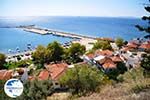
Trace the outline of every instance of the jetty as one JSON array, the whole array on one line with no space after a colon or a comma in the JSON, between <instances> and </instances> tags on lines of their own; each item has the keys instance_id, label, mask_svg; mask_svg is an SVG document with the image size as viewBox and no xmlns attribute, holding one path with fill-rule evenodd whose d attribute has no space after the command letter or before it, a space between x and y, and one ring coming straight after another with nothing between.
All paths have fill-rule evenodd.
<instances>
[{"instance_id":1,"label":"jetty","mask_svg":"<svg viewBox=\"0 0 150 100\"><path fill-rule=\"evenodd\" d=\"M44 35L51 34L55 36L66 37L74 39L80 39L85 38L92 39L96 39L96 37L89 36L78 34L73 33L69 32L65 32L51 29L42 28L36 27L34 25L30 25L28 26L24 26L18 27L16 28L21 28L25 31L39 34Z\"/></svg>"},{"instance_id":2,"label":"jetty","mask_svg":"<svg viewBox=\"0 0 150 100\"><path fill-rule=\"evenodd\" d=\"M35 27L35 25L30 25L28 26L24 26L18 27L16 28L20 28L24 30L25 31L34 33L42 35L49 35L50 34L55 36L62 37L71 38L72 39L71 43L80 43L81 45L85 45L86 49L86 50L90 50L93 46L92 44L96 42L97 40L97 38L96 37L88 36L80 34L71 33L69 32L65 32L56 30L43 28Z\"/></svg>"}]
</instances>

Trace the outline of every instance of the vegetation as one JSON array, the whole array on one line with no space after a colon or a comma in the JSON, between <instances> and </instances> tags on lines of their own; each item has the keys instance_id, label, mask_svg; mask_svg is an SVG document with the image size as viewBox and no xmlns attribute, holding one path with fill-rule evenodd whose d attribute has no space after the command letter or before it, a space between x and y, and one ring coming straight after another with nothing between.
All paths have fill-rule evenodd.
<instances>
[{"instance_id":1,"label":"vegetation","mask_svg":"<svg viewBox=\"0 0 150 100\"><path fill-rule=\"evenodd\" d=\"M118 81L117 79L118 75L122 74L127 71L127 69L124 63L120 62L118 63L117 64L117 68L116 69L112 69L112 70L106 73L110 79L112 79Z\"/></svg>"},{"instance_id":2,"label":"vegetation","mask_svg":"<svg viewBox=\"0 0 150 100\"><path fill-rule=\"evenodd\" d=\"M118 76L118 80L123 80L120 82L113 82L113 84L104 85L101 89L99 93L94 93L89 96L83 96L78 98L77 100L149 100L150 94L149 96L150 92L150 78L145 78L143 75L143 69L139 67L140 68L135 68L128 71L123 74L122 74Z\"/></svg>"},{"instance_id":3,"label":"vegetation","mask_svg":"<svg viewBox=\"0 0 150 100\"><path fill-rule=\"evenodd\" d=\"M79 57L84 54L86 50L85 46L81 45L78 43L75 43L71 44L71 45L66 51L66 59L68 63L76 63L81 61L83 60Z\"/></svg>"},{"instance_id":4,"label":"vegetation","mask_svg":"<svg viewBox=\"0 0 150 100\"><path fill-rule=\"evenodd\" d=\"M9 97L5 94L4 89L4 85L6 81L0 80L0 100L3 100L5 97L5 99ZM7 100L9 100L8 98Z\"/></svg>"},{"instance_id":5,"label":"vegetation","mask_svg":"<svg viewBox=\"0 0 150 100\"><path fill-rule=\"evenodd\" d=\"M146 54L148 55L144 55L143 58L143 60L141 62L141 67L145 68L144 69L144 75L146 76L150 76L150 55Z\"/></svg>"},{"instance_id":6,"label":"vegetation","mask_svg":"<svg viewBox=\"0 0 150 100\"><path fill-rule=\"evenodd\" d=\"M43 66L46 61L46 48L43 46L39 45L36 50L32 55L33 60L35 64L38 64L41 68Z\"/></svg>"},{"instance_id":7,"label":"vegetation","mask_svg":"<svg viewBox=\"0 0 150 100\"><path fill-rule=\"evenodd\" d=\"M55 62L64 60L69 63L76 63L82 61L80 58L80 56L84 54L85 52L85 46L78 44L80 43L75 43L71 44L71 46L67 49L66 49L60 45L60 44L55 41L49 44L48 45L47 47L39 46L38 46L36 50L32 55L34 63L38 65L40 69L41 68L42 68L45 63Z\"/></svg>"},{"instance_id":8,"label":"vegetation","mask_svg":"<svg viewBox=\"0 0 150 100\"><path fill-rule=\"evenodd\" d=\"M124 82L129 83L127 84L131 86L128 86L129 90L129 91L136 92L136 93L141 91L145 89L150 89L150 78L146 78L143 76L143 72L144 68L143 70L140 66L139 68L132 69L128 71L124 74L119 76L118 79L120 79Z\"/></svg>"},{"instance_id":9,"label":"vegetation","mask_svg":"<svg viewBox=\"0 0 150 100\"><path fill-rule=\"evenodd\" d=\"M41 81L39 80L35 80L33 81L29 81L24 84L24 90L22 95L17 98L19 100L46 100L46 97L52 93L54 89L53 90L52 81L50 80Z\"/></svg>"},{"instance_id":10,"label":"vegetation","mask_svg":"<svg viewBox=\"0 0 150 100\"><path fill-rule=\"evenodd\" d=\"M117 38L115 41L116 45L120 48L122 45L123 47L124 42L125 41L121 38Z\"/></svg>"},{"instance_id":11,"label":"vegetation","mask_svg":"<svg viewBox=\"0 0 150 100\"><path fill-rule=\"evenodd\" d=\"M145 26L136 25L136 26L140 31L144 31L149 34L149 35L146 35L145 38L150 38L150 20L150 16L143 16L142 19L143 20L148 22L148 26L146 27L147 26L143 27ZM148 5L147 3L145 7L144 7L147 12L150 13L150 0Z\"/></svg>"},{"instance_id":12,"label":"vegetation","mask_svg":"<svg viewBox=\"0 0 150 100\"><path fill-rule=\"evenodd\" d=\"M107 49L112 50L112 48L109 42L110 41L99 40L94 44L93 49L96 49L94 50L99 49L106 50Z\"/></svg>"},{"instance_id":13,"label":"vegetation","mask_svg":"<svg viewBox=\"0 0 150 100\"><path fill-rule=\"evenodd\" d=\"M104 74L97 69L87 65L79 65L75 66L75 67L71 69L67 69L69 70L63 75L59 81L61 82L59 83L63 85L64 86L68 86L71 90L72 88L72 92L79 95L79 94L81 95L85 94L89 92L93 92L96 91L97 88L104 83L107 84L105 83L107 79L107 78Z\"/></svg>"},{"instance_id":14,"label":"vegetation","mask_svg":"<svg viewBox=\"0 0 150 100\"><path fill-rule=\"evenodd\" d=\"M53 62L60 61L61 61L64 54L64 49L58 42L54 41L53 43L48 44L47 49L47 58L48 62L55 61Z\"/></svg>"},{"instance_id":15,"label":"vegetation","mask_svg":"<svg viewBox=\"0 0 150 100\"><path fill-rule=\"evenodd\" d=\"M6 63L5 60L6 59L5 55L0 53L0 69L4 69L5 68L4 65Z\"/></svg>"},{"instance_id":16,"label":"vegetation","mask_svg":"<svg viewBox=\"0 0 150 100\"><path fill-rule=\"evenodd\" d=\"M20 67L26 67L31 64L32 64L32 61L30 60L20 60L22 61L14 62L8 62L4 64L5 68L10 69L12 69Z\"/></svg>"}]
</instances>

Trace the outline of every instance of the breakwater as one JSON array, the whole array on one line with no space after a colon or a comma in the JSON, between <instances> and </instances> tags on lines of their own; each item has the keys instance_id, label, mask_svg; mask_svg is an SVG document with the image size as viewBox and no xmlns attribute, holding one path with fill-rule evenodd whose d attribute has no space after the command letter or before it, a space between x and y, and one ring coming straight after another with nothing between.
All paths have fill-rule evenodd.
<instances>
[{"instance_id":1,"label":"breakwater","mask_svg":"<svg viewBox=\"0 0 150 100\"><path fill-rule=\"evenodd\" d=\"M88 38L89 39L96 39L96 37L89 36L78 34L66 32L54 30L51 29L41 28L33 26L29 25L31 26L26 26L16 27L18 28L22 28L24 31L31 32L43 35L50 34L57 36L66 37L76 39Z\"/></svg>"}]
</instances>

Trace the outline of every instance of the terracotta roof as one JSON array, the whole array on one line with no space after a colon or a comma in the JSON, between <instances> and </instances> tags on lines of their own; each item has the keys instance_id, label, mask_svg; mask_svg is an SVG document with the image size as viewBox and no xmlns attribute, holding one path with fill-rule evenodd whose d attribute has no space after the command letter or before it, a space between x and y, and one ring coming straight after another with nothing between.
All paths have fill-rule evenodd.
<instances>
[{"instance_id":1,"label":"terracotta roof","mask_svg":"<svg viewBox=\"0 0 150 100\"><path fill-rule=\"evenodd\" d=\"M139 46L135 43L128 43L127 46L133 48L137 48Z\"/></svg>"},{"instance_id":2,"label":"terracotta roof","mask_svg":"<svg viewBox=\"0 0 150 100\"><path fill-rule=\"evenodd\" d=\"M43 80L47 80L49 77L50 76L48 71L46 70L42 70L44 71L41 71L38 77L38 79Z\"/></svg>"},{"instance_id":3,"label":"terracotta roof","mask_svg":"<svg viewBox=\"0 0 150 100\"><path fill-rule=\"evenodd\" d=\"M85 55L90 59L92 59L96 56L92 53Z\"/></svg>"},{"instance_id":4,"label":"terracotta roof","mask_svg":"<svg viewBox=\"0 0 150 100\"><path fill-rule=\"evenodd\" d=\"M12 72L14 71L10 70L0 70L0 80L7 80L11 78L12 78Z\"/></svg>"},{"instance_id":5,"label":"terracotta roof","mask_svg":"<svg viewBox=\"0 0 150 100\"><path fill-rule=\"evenodd\" d=\"M131 47L124 47L120 50L123 51L128 51L135 50Z\"/></svg>"},{"instance_id":6,"label":"terracotta roof","mask_svg":"<svg viewBox=\"0 0 150 100\"><path fill-rule=\"evenodd\" d=\"M142 45L138 48L149 49L150 49L150 43L146 44L140 44Z\"/></svg>"},{"instance_id":7,"label":"terracotta roof","mask_svg":"<svg viewBox=\"0 0 150 100\"><path fill-rule=\"evenodd\" d=\"M116 62L121 62L123 60L118 56L114 56L110 58L113 60L111 61Z\"/></svg>"},{"instance_id":8,"label":"terracotta roof","mask_svg":"<svg viewBox=\"0 0 150 100\"><path fill-rule=\"evenodd\" d=\"M104 63L103 66L104 69L115 68L116 68L116 64L113 62L106 62L108 63Z\"/></svg>"},{"instance_id":9,"label":"terracotta roof","mask_svg":"<svg viewBox=\"0 0 150 100\"><path fill-rule=\"evenodd\" d=\"M58 64L52 64L46 65L46 67L50 74L52 80L57 80L66 70L68 66L68 64L64 63L60 63Z\"/></svg>"},{"instance_id":10,"label":"terracotta roof","mask_svg":"<svg viewBox=\"0 0 150 100\"><path fill-rule=\"evenodd\" d=\"M103 51L98 50L95 52L97 56L100 55L109 56L113 55L113 52L109 50L101 50Z\"/></svg>"}]
</instances>

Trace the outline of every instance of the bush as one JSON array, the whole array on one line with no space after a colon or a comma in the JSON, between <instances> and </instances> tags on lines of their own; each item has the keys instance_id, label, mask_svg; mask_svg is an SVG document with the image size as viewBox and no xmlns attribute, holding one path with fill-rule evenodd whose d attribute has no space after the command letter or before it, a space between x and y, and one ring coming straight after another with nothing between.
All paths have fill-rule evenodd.
<instances>
[{"instance_id":1,"label":"bush","mask_svg":"<svg viewBox=\"0 0 150 100\"><path fill-rule=\"evenodd\" d=\"M73 93L83 95L90 92L96 91L96 90L99 86L103 84L103 82L107 80L107 77L101 72L97 69L95 68L93 68L87 65L78 65L71 69L67 69L69 70L61 77L59 81L61 85L69 87L72 91Z\"/></svg>"},{"instance_id":2,"label":"bush","mask_svg":"<svg viewBox=\"0 0 150 100\"><path fill-rule=\"evenodd\" d=\"M66 50L66 54L64 58L66 58L67 62L70 63L75 63L80 62L83 60L79 57L81 56L85 53L86 49L85 46L81 45L78 43L75 43L71 44L71 46Z\"/></svg>"},{"instance_id":3,"label":"bush","mask_svg":"<svg viewBox=\"0 0 150 100\"><path fill-rule=\"evenodd\" d=\"M115 41L116 45L119 47L123 46L124 42L125 41L121 38L117 38Z\"/></svg>"},{"instance_id":4,"label":"bush","mask_svg":"<svg viewBox=\"0 0 150 100\"><path fill-rule=\"evenodd\" d=\"M4 69L5 68L4 65L6 62L5 63L6 56L5 55L0 53L0 69Z\"/></svg>"},{"instance_id":5,"label":"bush","mask_svg":"<svg viewBox=\"0 0 150 100\"><path fill-rule=\"evenodd\" d=\"M143 60L141 62L141 67L144 68L144 74L146 77L150 77L150 55L146 54L148 55L144 55L143 58Z\"/></svg>"},{"instance_id":6,"label":"bush","mask_svg":"<svg viewBox=\"0 0 150 100\"><path fill-rule=\"evenodd\" d=\"M13 69L19 67L26 67L30 64L32 64L32 61L30 60L20 60L22 61L14 62L9 62L4 65L5 67L5 68L9 69Z\"/></svg>"},{"instance_id":7,"label":"bush","mask_svg":"<svg viewBox=\"0 0 150 100\"><path fill-rule=\"evenodd\" d=\"M53 85L51 80L45 80L43 81L39 80L35 80L33 81L29 81L24 84L24 89L23 93L19 98L18 96L17 100L45 100L48 95L52 94L52 93L54 90L52 85Z\"/></svg>"},{"instance_id":8,"label":"bush","mask_svg":"<svg viewBox=\"0 0 150 100\"><path fill-rule=\"evenodd\" d=\"M93 49L96 49L94 50L99 49L106 50L107 49L112 50L112 48L109 42L107 41L101 40L99 40L94 44Z\"/></svg>"},{"instance_id":9,"label":"bush","mask_svg":"<svg viewBox=\"0 0 150 100\"><path fill-rule=\"evenodd\" d=\"M117 64L117 68L115 69L111 69L113 70L109 71L106 73L110 79L117 80L118 82L117 77L121 74L125 74L123 73L127 71L127 69L124 63L122 62L118 62Z\"/></svg>"}]
</instances>

